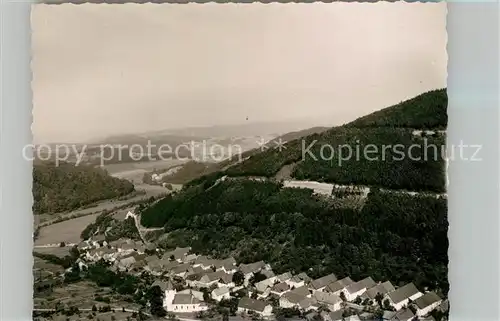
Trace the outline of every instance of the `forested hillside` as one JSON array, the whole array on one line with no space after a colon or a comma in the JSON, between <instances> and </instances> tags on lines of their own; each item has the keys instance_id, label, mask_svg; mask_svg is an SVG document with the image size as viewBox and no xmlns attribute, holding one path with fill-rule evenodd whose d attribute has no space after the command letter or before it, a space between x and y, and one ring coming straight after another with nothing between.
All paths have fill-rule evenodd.
<instances>
[{"instance_id":1,"label":"forested hillside","mask_svg":"<svg viewBox=\"0 0 500 321\"><path fill-rule=\"evenodd\" d=\"M425 93L408 100L357 119L345 126L361 128L366 127L392 127L421 129L446 129L448 120L447 111L447 104L448 102L446 89L440 89Z\"/></svg>"},{"instance_id":2,"label":"forested hillside","mask_svg":"<svg viewBox=\"0 0 500 321\"><path fill-rule=\"evenodd\" d=\"M123 196L128 194L134 191L134 185L128 181L109 176L104 170L90 166L84 165L76 166L72 164L63 163L56 167L54 163L40 162L33 165L33 191L34 201L33 210L35 214L50 213L54 213L71 210L102 200Z\"/></svg>"},{"instance_id":3,"label":"forested hillside","mask_svg":"<svg viewBox=\"0 0 500 321\"><path fill-rule=\"evenodd\" d=\"M181 193L165 198L142 212L142 225L164 227L168 234L164 246L192 246L194 251L217 256L233 255L239 260L245 262L264 260L271 263L276 271L306 271L314 277L333 272L340 277L350 275L354 280L370 276L377 280L391 280L397 283L414 282L418 287L434 289L446 294L448 290L447 273L448 256L447 221L447 199L431 193L411 194L387 191L386 189L439 192L445 191L445 167L440 153L445 141L444 135L436 134L425 137L412 134L415 128L435 129L446 128L446 100L442 101L444 90L428 92L416 98L411 103L405 102L366 117L355 126L356 122L308 136L304 141L306 145L318 141L310 150L313 155L323 143L336 147L346 144L364 147L368 144L398 146L404 151L413 146L412 158L387 148L383 159L379 153L376 160L357 157L343 160L339 166L339 157L325 161L302 157L303 140L289 142L284 150L270 150L252 155L248 160L191 182ZM361 209L341 207L331 199L314 195L311 190L286 188L272 178L286 164L294 164L292 176L298 179L371 186L371 190ZM265 176L272 179L266 181L253 181L243 176ZM217 179L226 175L242 179L227 179L216 184ZM432 106L424 106L425 114L418 110L424 102L431 102ZM383 119L395 119L393 125ZM434 114L439 120L430 123Z\"/></svg>"}]
</instances>

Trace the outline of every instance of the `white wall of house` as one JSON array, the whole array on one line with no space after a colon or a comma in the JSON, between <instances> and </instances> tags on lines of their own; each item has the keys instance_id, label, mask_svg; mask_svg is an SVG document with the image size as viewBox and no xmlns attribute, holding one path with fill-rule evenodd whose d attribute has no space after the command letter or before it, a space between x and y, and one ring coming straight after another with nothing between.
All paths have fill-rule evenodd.
<instances>
[{"instance_id":1,"label":"white wall of house","mask_svg":"<svg viewBox=\"0 0 500 321\"><path fill-rule=\"evenodd\" d=\"M235 287L235 286L234 282L231 282L227 284L219 282L217 282L217 286L220 287L226 287L231 288Z\"/></svg>"},{"instance_id":2,"label":"white wall of house","mask_svg":"<svg viewBox=\"0 0 500 321\"><path fill-rule=\"evenodd\" d=\"M334 305L330 304L328 306L328 308L333 312L341 309L341 306L342 302L340 302L333 304Z\"/></svg>"},{"instance_id":3,"label":"white wall of house","mask_svg":"<svg viewBox=\"0 0 500 321\"><path fill-rule=\"evenodd\" d=\"M410 300L414 301L415 300L421 297L422 295L423 297L423 293L419 292L410 297Z\"/></svg>"},{"instance_id":4,"label":"white wall of house","mask_svg":"<svg viewBox=\"0 0 500 321\"><path fill-rule=\"evenodd\" d=\"M167 311L169 311L181 313L190 313L195 312L204 311L208 309L208 306L205 305L200 303L201 304L174 304L172 305L170 310Z\"/></svg>"},{"instance_id":5,"label":"white wall of house","mask_svg":"<svg viewBox=\"0 0 500 321\"><path fill-rule=\"evenodd\" d=\"M292 280L286 280L288 281L284 281L291 287L297 288L305 285L304 281L296 282L290 281Z\"/></svg>"},{"instance_id":6,"label":"white wall of house","mask_svg":"<svg viewBox=\"0 0 500 321\"><path fill-rule=\"evenodd\" d=\"M173 306L172 303L176 294L177 293L175 289L173 290L165 290L164 301L164 303L163 304L167 311L171 311L173 310Z\"/></svg>"},{"instance_id":7,"label":"white wall of house","mask_svg":"<svg viewBox=\"0 0 500 321\"><path fill-rule=\"evenodd\" d=\"M429 312L433 311L436 307L440 305L442 301L441 300L434 303L423 309L417 309L416 314L416 315L420 317L423 316L427 315Z\"/></svg>"},{"instance_id":8,"label":"white wall of house","mask_svg":"<svg viewBox=\"0 0 500 321\"><path fill-rule=\"evenodd\" d=\"M262 316L271 316L272 314L272 307L271 305L267 305L264 310L265 311L258 311L246 309L244 308L238 307L238 311L240 314L243 313L248 313L249 311L253 311L253 312Z\"/></svg>"},{"instance_id":9,"label":"white wall of house","mask_svg":"<svg viewBox=\"0 0 500 321\"><path fill-rule=\"evenodd\" d=\"M388 300L392 303L391 304L395 309L397 311L401 310L402 308L408 304L409 300L407 299L397 303L393 303L392 300Z\"/></svg>"},{"instance_id":10,"label":"white wall of house","mask_svg":"<svg viewBox=\"0 0 500 321\"><path fill-rule=\"evenodd\" d=\"M345 296L347 301L351 301L355 300L358 296L361 296L365 291L366 293L366 288L364 288L356 292L352 293L347 293L349 292L345 290L341 291L343 292Z\"/></svg>"}]
</instances>

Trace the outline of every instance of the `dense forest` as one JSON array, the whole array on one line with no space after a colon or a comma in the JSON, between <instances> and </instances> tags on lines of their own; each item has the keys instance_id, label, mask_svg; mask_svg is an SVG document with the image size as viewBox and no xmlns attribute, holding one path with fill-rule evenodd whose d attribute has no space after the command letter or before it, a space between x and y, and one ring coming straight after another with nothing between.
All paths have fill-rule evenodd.
<instances>
[{"instance_id":1,"label":"dense forest","mask_svg":"<svg viewBox=\"0 0 500 321\"><path fill-rule=\"evenodd\" d=\"M190 245L195 252L219 256L232 255L242 262L265 260L271 263L276 271L307 271L313 278L332 272L339 277L350 276L355 280L370 276L379 281L391 280L394 284L413 282L420 288L434 289L446 295L448 291L447 272L448 257L447 220L447 200L431 193L411 194L390 192L385 189L439 192L445 192L445 168L441 152L446 140L439 132L425 137L412 134L414 129L446 129L446 90L439 90L426 93L408 101L359 119L349 124L305 137L305 146L317 141L310 153L318 155L318 148L323 144L338 147L346 144L363 147L372 144L379 147L390 146L377 160L354 157L339 164L338 154L326 161L302 158L302 140L289 142L283 151L271 150L253 154L248 160L192 181L178 194L169 196L142 211L142 225L147 226L164 227L168 236L163 245L167 247ZM361 207L353 208L342 206L330 199L314 195L310 189L282 188L281 183L271 178L286 164L294 164L292 176L298 179L371 186L371 191ZM267 181L244 180L244 176L264 176L272 179ZM242 179L228 179L214 185L215 181L225 175ZM406 153L412 145L411 158L397 151Z\"/></svg>"},{"instance_id":2,"label":"dense forest","mask_svg":"<svg viewBox=\"0 0 500 321\"><path fill-rule=\"evenodd\" d=\"M166 198L142 213L142 224L149 226L164 226L169 235L166 246L192 246L194 251L219 256L234 255L239 261L248 262L263 260L270 262L277 271L309 271L314 277L333 272L340 276L349 276L359 279L369 276L379 280L391 280L397 282L413 281L418 285L448 291L447 278L447 203L445 199L428 196L419 197L372 190L364 207L359 211L335 207L332 202L312 195L310 190L303 189L281 188L278 183L238 180L224 182L206 190L196 186L180 195Z\"/></svg>"},{"instance_id":3,"label":"dense forest","mask_svg":"<svg viewBox=\"0 0 500 321\"><path fill-rule=\"evenodd\" d=\"M76 166L73 164L63 163L57 166L53 163L38 163L34 165L33 174L33 190L34 202L33 209L35 214L54 213L72 210L91 204L97 201L114 198L126 195L134 191L134 185L128 181L109 176L106 171L92 166L82 165Z\"/></svg>"}]
</instances>

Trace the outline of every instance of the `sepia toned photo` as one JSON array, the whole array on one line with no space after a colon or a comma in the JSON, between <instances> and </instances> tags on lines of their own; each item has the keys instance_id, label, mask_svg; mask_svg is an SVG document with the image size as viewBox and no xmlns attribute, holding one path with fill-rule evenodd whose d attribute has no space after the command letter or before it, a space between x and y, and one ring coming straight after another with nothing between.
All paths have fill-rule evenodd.
<instances>
[{"instance_id":1,"label":"sepia toned photo","mask_svg":"<svg viewBox=\"0 0 500 321\"><path fill-rule=\"evenodd\" d=\"M445 321L449 320L447 166L451 160L481 160L480 145L446 145L448 119L446 3L337 3L299 4L92 4L32 5L33 143L22 150L25 158L33 163L33 321L66 320L291 321Z\"/></svg>"}]
</instances>

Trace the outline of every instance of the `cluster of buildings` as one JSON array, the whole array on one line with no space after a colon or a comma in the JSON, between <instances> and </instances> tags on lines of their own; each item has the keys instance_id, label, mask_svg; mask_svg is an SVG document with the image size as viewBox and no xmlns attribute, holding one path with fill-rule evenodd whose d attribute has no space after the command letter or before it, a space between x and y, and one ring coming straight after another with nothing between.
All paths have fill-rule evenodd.
<instances>
[{"instance_id":1,"label":"cluster of buildings","mask_svg":"<svg viewBox=\"0 0 500 321\"><path fill-rule=\"evenodd\" d=\"M305 273L293 274L289 272L275 275L270 265L262 261L246 264L238 264L234 258L216 259L191 253L190 248L177 248L160 256L149 252L155 251L154 247L127 240L104 244L100 241L91 244L84 257L89 261L96 261L103 259L112 262L115 268L138 274L147 271L159 279L152 285L158 285L164 292L164 305L167 311L177 313L193 313L207 310L209 306L204 297L204 292L209 293L211 300L219 302L234 297L240 297L234 294L244 289L245 296L239 299L238 312L242 314L255 314L267 319L273 316L274 307L299 310L306 316L319 316L323 321L360 320L374 320L369 311L377 310L380 301L385 309L383 320L399 321L432 320L428 314L435 309L446 310L447 301L442 299L434 292L420 292L412 282L396 288L390 281L378 282L369 277L361 280L353 280L349 277L338 279L333 273L313 280ZM176 289L170 281L165 282L161 279L182 280L184 290ZM345 313L347 309L360 311L346 318Z\"/></svg>"}]
</instances>

